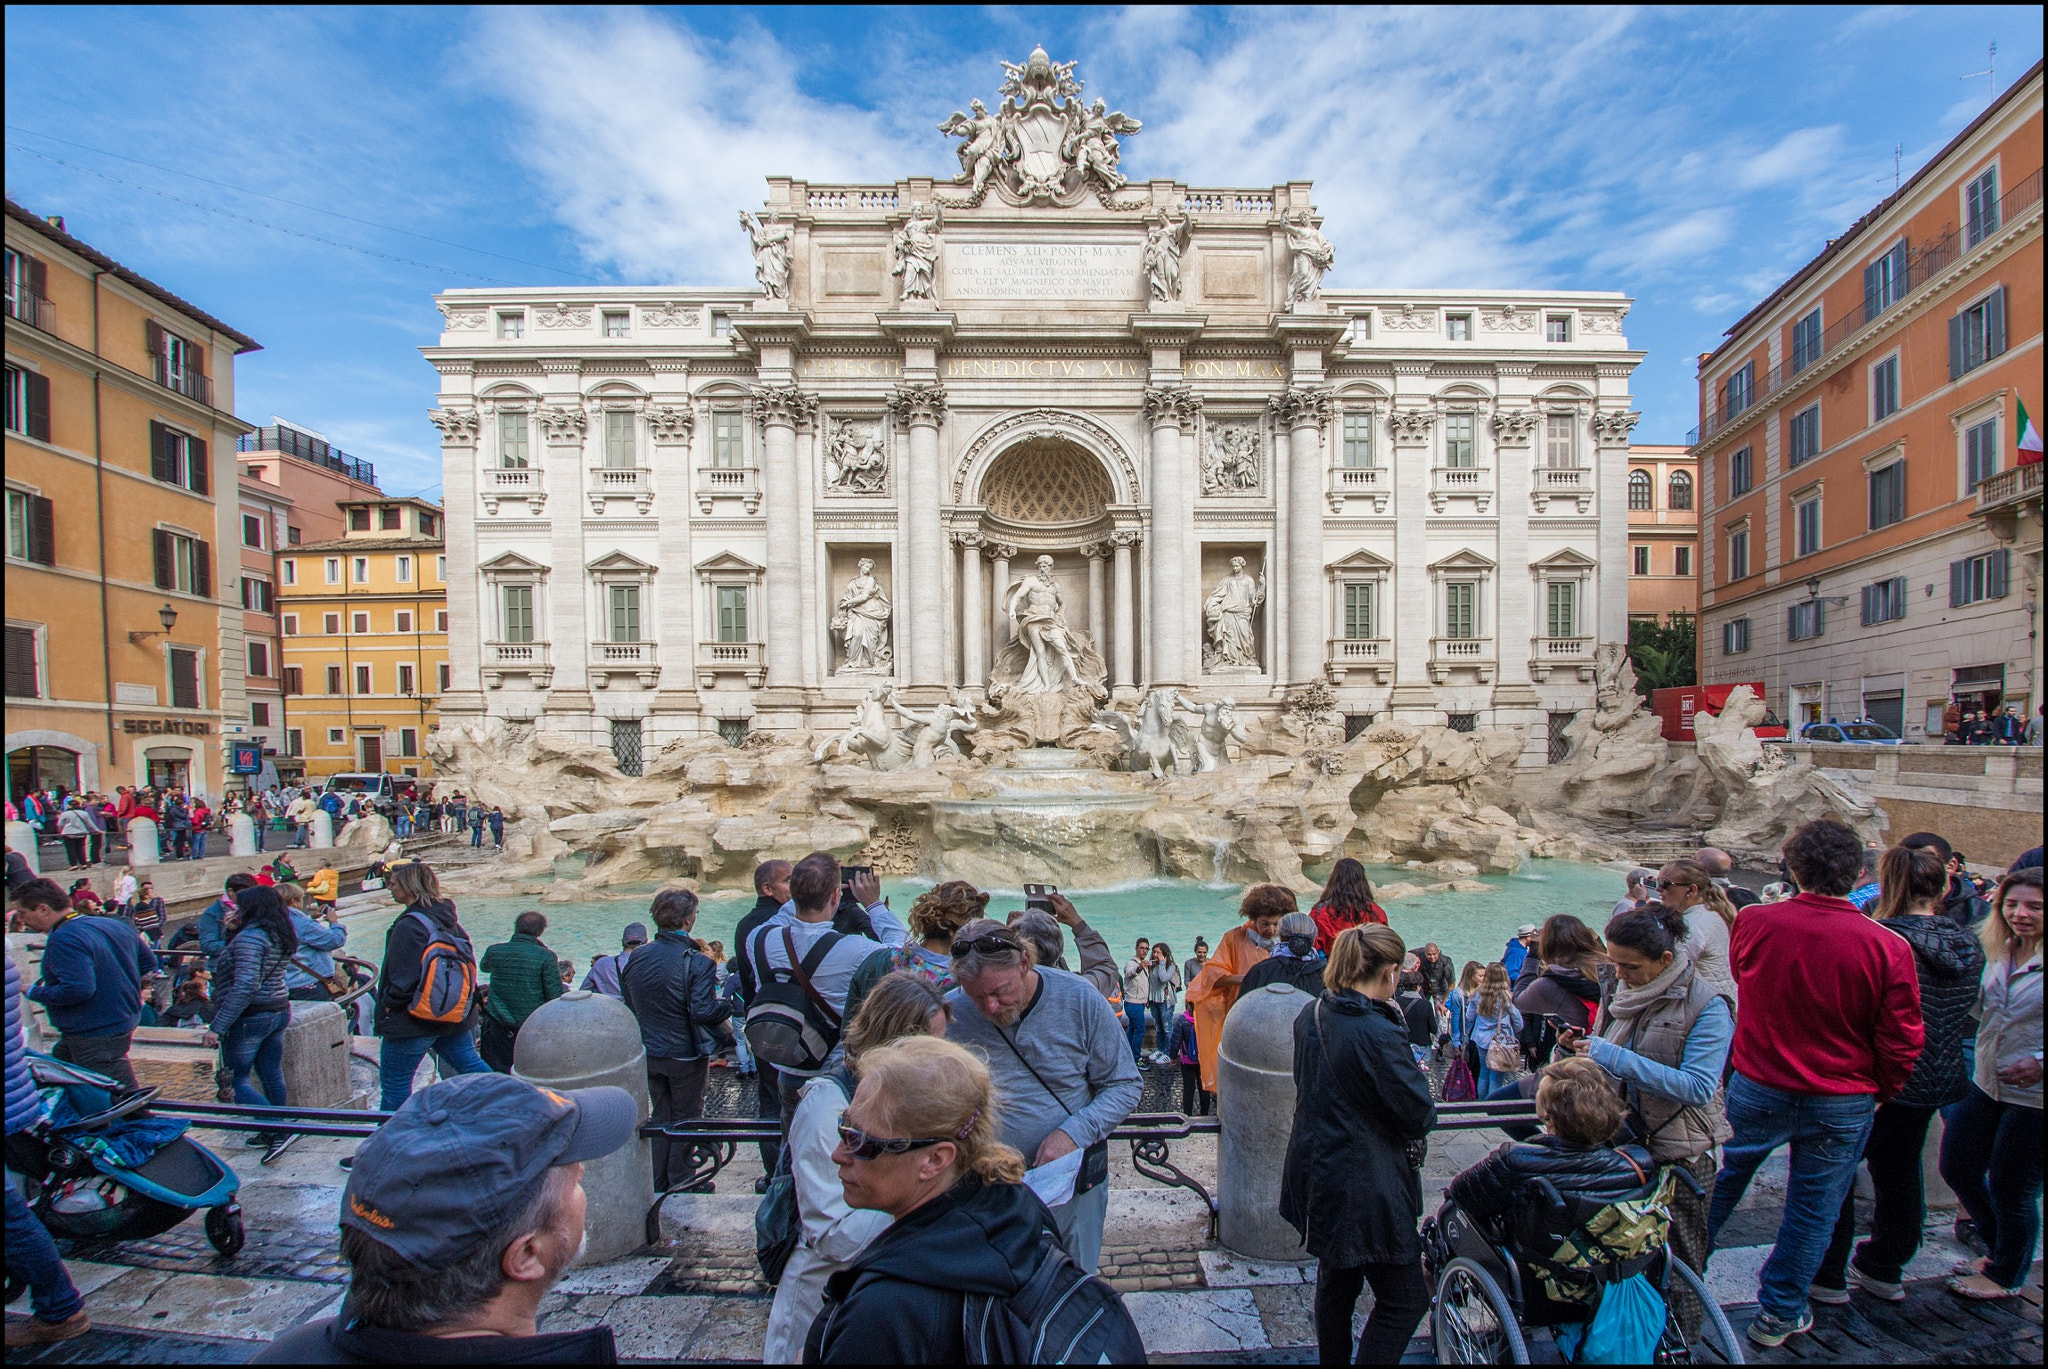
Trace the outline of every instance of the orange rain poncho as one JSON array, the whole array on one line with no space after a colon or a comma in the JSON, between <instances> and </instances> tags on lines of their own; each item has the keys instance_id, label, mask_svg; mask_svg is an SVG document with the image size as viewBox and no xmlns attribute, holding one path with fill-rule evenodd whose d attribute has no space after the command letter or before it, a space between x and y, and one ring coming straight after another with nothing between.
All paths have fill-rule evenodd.
<instances>
[{"instance_id":1,"label":"orange rain poncho","mask_svg":"<svg viewBox=\"0 0 2048 1369\"><path fill-rule=\"evenodd\" d=\"M1217 1056L1221 1033L1226 1016L1239 995L1239 984L1223 985L1217 981L1229 976L1241 977L1270 954L1252 943L1246 924L1230 930L1219 939L1219 943L1195 980L1186 987L1186 999L1194 1015L1203 1090L1215 1093L1217 1086Z\"/></svg>"}]
</instances>

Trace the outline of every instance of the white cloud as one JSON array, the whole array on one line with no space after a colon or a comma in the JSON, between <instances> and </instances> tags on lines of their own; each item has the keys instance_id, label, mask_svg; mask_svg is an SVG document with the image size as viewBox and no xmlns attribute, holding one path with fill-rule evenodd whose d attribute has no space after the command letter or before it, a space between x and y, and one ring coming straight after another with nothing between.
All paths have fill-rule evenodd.
<instances>
[{"instance_id":1,"label":"white cloud","mask_svg":"<svg viewBox=\"0 0 2048 1369\"><path fill-rule=\"evenodd\" d=\"M1783 184L1809 182L1838 161L1845 129L1839 125L1798 129L1784 135L1777 143L1761 152L1742 159L1735 169L1735 181L1742 187L1753 189Z\"/></svg>"}]
</instances>

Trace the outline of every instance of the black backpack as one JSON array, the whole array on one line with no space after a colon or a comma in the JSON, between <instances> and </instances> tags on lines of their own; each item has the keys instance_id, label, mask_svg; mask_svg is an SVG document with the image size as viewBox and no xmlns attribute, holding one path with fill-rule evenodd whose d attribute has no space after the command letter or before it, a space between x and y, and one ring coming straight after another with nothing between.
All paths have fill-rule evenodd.
<instances>
[{"instance_id":1,"label":"black backpack","mask_svg":"<svg viewBox=\"0 0 2048 1369\"><path fill-rule=\"evenodd\" d=\"M971 1364L1145 1364L1147 1355L1140 1334L1117 1292L1099 1277L1083 1272L1048 1231L1042 1239L1039 1267L1021 1290L1007 1299L973 1293L964 1296L962 1329L966 1361Z\"/></svg>"},{"instance_id":2,"label":"black backpack","mask_svg":"<svg viewBox=\"0 0 2048 1369\"><path fill-rule=\"evenodd\" d=\"M822 1069L840 1039L841 1016L814 987L814 977L830 951L843 937L827 930L799 962L792 932L785 927L764 927L755 937L750 957L758 983L748 1007L744 1027L750 1048L758 1056L781 1068L809 1074ZM779 930L791 965L784 967L772 966L766 955L766 937Z\"/></svg>"}]
</instances>

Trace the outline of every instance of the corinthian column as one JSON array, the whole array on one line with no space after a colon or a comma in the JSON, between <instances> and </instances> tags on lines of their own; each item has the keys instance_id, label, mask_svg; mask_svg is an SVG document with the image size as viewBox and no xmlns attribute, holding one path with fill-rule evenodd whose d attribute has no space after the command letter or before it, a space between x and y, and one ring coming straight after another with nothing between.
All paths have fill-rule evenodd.
<instances>
[{"instance_id":1,"label":"corinthian column","mask_svg":"<svg viewBox=\"0 0 2048 1369\"><path fill-rule=\"evenodd\" d=\"M1151 388L1145 392L1144 409L1151 426L1150 492L1152 538L1147 612L1151 684L1185 684L1189 679L1191 613L1186 592L1184 525L1189 511L1181 442L1183 427L1193 422L1203 403L1188 387Z\"/></svg>"},{"instance_id":2,"label":"corinthian column","mask_svg":"<svg viewBox=\"0 0 2048 1369\"><path fill-rule=\"evenodd\" d=\"M899 385L889 399L890 410L908 430L909 448L906 481L908 516L904 540L908 566L907 576L899 567L896 577L899 605L908 609L895 619L900 665L910 685L944 685L945 672L943 629L944 531L940 523L941 487L938 435L945 408L946 390L935 383L908 383ZM907 661L902 645L907 634Z\"/></svg>"},{"instance_id":3,"label":"corinthian column","mask_svg":"<svg viewBox=\"0 0 2048 1369\"><path fill-rule=\"evenodd\" d=\"M1289 557L1286 568L1288 657L1286 677L1290 683L1306 683L1320 676L1325 666L1327 616L1323 604L1323 493L1327 463L1321 440L1332 410L1332 392L1327 389L1295 389L1280 397L1279 409L1289 431L1290 474L1287 507Z\"/></svg>"},{"instance_id":4,"label":"corinthian column","mask_svg":"<svg viewBox=\"0 0 2048 1369\"><path fill-rule=\"evenodd\" d=\"M1113 685L1118 688L1135 687L1135 582L1133 572L1133 548L1138 539L1136 530L1120 530L1112 534L1110 541L1113 552L1113 586L1115 621L1113 635Z\"/></svg>"},{"instance_id":5,"label":"corinthian column","mask_svg":"<svg viewBox=\"0 0 2048 1369\"><path fill-rule=\"evenodd\" d=\"M802 672L802 611L800 545L804 532L798 498L799 480L796 440L799 425L807 425L816 413L817 398L792 387L761 387L753 391L754 410L763 437L763 476L767 550L765 572L766 630L761 633L766 649L767 683L772 687L799 686Z\"/></svg>"}]
</instances>

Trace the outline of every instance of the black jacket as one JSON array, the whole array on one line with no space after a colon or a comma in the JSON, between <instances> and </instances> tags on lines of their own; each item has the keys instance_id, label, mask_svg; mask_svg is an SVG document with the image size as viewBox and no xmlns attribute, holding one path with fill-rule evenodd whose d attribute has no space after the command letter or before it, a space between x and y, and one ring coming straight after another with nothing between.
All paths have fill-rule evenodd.
<instances>
[{"instance_id":1,"label":"black jacket","mask_svg":"<svg viewBox=\"0 0 2048 1369\"><path fill-rule=\"evenodd\" d=\"M255 1363L336 1364L473 1364L617 1364L613 1332L609 1326L597 1325L580 1331L513 1338L494 1336L439 1338L359 1325L344 1325L337 1317L314 1321L285 1332L252 1358Z\"/></svg>"},{"instance_id":2,"label":"black jacket","mask_svg":"<svg viewBox=\"0 0 2048 1369\"><path fill-rule=\"evenodd\" d=\"M1036 1271L1047 1239L1058 1240L1051 1217L1036 1195L1021 1184L986 1184L970 1174L940 1197L906 1215L876 1238L851 1265L828 1278L823 1306L807 1335L804 1363L953 1364L966 1362L961 1318L965 1293L1013 1297Z\"/></svg>"},{"instance_id":3,"label":"black jacket","mask_svg":"<svg viewBox=\"0 0 2048 1369\"><path fill-rule=\"evenodd\" d=\"M1418 956L1424 988L1425 996L1441 1000L1447 999L1454 984L1455 970L1450 957L1440 952L1434 963L1425 955Z\"/></svg>"},{"instance_id":4,"label":"black jacket","mask_svg":"<svg viewBox=\"0 0 2048 1369\"><path fill-rule=\"evenodd\" d=\"M744 1001L751 1002L757 987L757 979L747 953L755 932L779 911L782 904L766 895L757 895L756 903L740 920L734 934L734 950L730 958L732 968L739 974Z\"/></svg>"},{"instance_id":5,"label":"black jacket","mask_svg":"<svg viewBox=\"0 0 2048 1369\"><path fill-rule=\"evenodd\" d=\"M1327 957L1319 955L1310 962L1293 956L1270 956L1247 971L1240 986L1239 999L1268 984L1279 983L1289 984L1310 997L1316 997L1324 991L1323 972L1327 965Z\"/></svg>"},{"instance_id":6,"label":"black jacket","mask_svg":"<svg viewBox=\"0 0 2048 1369\"><path fill-rule=\"evenodd\" d=\"M1397 1005L1404 1019L1408 1041L1411 1046L1428 1048L1433 1045L1436 1034L1436 1019L1434 1009L1427 997L1416 993L1404 993L1397 997Z\"/></svg>"},{"instance_id":7,"label":"black jacket","mask_svg":"<svg viewBox=\"0 0 2048 1369\"><path fill-rule=\"evenodd\" d=\"M440 1037L474 1030L478 1010L475 1001L463 1021L457 1024L430 1023L412 1016L408 1010L420 986L421 959L429 940L427 930L409 909L394 921L387 933L378 981L375 990L374 1033L381 1037ZM454 902L443 900L437 903L413 905L466 948L473 946L467 933L458 922Z\"/></svg>"},{"instance_id":8,"label":"black jacket","mask_svg":"<svg viewBox=\"0 0 2048 1369\"><path fill-rule=\"evenodd\" d=\"M1550 1180L1560 1194L1600 1198L1620 1198L1636 1191L1656 1175L1656 1163L1641 1147L1575 1147L1546 1131L1525 1142L1508 1142L1455 1177L1447 1190L1449 1197L1475 1219L1487 1223L1505 1217L1516 1207L1534 1196L1530 1186L1539 1178Z\"/></svg>"},{"instance_id":9,"label":"black jacket","mask_svg":"<svg viewBox=\"0 0 2048 1369\"><path fill-rule=\"evenodd\" d=\"M1336 1267L1416 1260L1420 1254L1417 1224L1423 1208L1418 1168L1409 1160L1409 1143L1425 1139L1436 1118L1427 1075L1414 1063L1403 1018L1393 1006L1347 990L1328 990L1294 1022L1293 1073L1298 1096L1282 1176L1280 1215L1302 1234L1311 1254Z\"/></svg>"},{"instance_id":10,"label":"black jacket","mask_svg":"<svg viewBox=\"0 0 2048 1369\"><path fill-rule=\"evenodd\" d=\"M1878 924L1901 936L1913 948L1926 1041L1902 1091L1891 1101L1909 1107L1938 1108L1960 1100L1968 1091L1970 1077L1963 1060L1962 1043L1974 1030L1973 1009L1986 959L1977 937L1945 916L1907 916L1885 920Z\"/></svg>"},{"instance_id":11,"label":"black jacket","mask_svg":"<svg viewBox=\"0 0 2048 1369\"><path fill-rule=\"evenodd\" d=\"M1990 911L1990 904L1969 880L1952 874L1943 905L1943 913L1958 927L1968 930L1978 927Z\"/></svg>"},{"instance_id":12,"label":"black jacket","mask_svg":"<svg viewBox=\"0 0 2048 1369\"><path fill-rule=\"evenodd\" d=\"M628 958L620 974L622 999L637 1017L648 1058L697 1059L713 1053L717 1046L706 1029L731 1017L731 1003L719 994L715 967L709 958L681 931L663 931Z\"/></svg>"}]
</instances>

